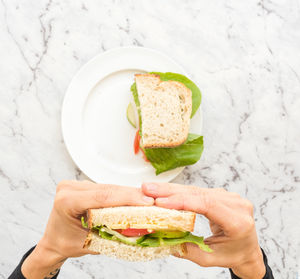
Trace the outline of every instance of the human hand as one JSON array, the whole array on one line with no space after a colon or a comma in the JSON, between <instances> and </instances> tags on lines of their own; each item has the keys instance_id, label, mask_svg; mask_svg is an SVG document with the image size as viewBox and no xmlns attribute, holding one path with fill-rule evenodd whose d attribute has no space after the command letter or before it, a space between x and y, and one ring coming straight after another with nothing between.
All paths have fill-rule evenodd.
<instances>
[{"instance_id":1,"label":"human hand","mask_svg":"<svg viewBox=\"0 0 300 279\"><path fill-rule=\"evenodd\" d=\"M72 257L77 257L91 253L88 249L84 249L83 246L87 233L86 229L82 228L80 217L85 214L87 209L127 205L153 205L154 201L153 198L144 196L141 190L135 188L101 184L96 184L89 181L63 181L58 184L53 207L43 236L33 251L24 262L22 266L22 273L27 279L38 278L51 278L57 273L60 267L67 258Z\"/></svg>"},{"instance_id":2,"label":"human hand","mask_svg":"<svg viewBox=\"0 0 300 279\"><path fill-rule=\"evenodd\" d=\"M212 235L204 240L213 250L212 254L200 250L198 246L190 243L186 244L187 252L185 258L205 267L216 266L231 268L236 275L244 279L262 279L266 272L262 253L258 243L253 216L253 206L248 200L241 198L238 194L228 192L222 188L218 189L210 189L176 184L162 183L143 183L142 190L145 195L155 198L155 205L162 207L175 209L192 211L203 215L209 219Z\"/></svg>"}]
</instances>

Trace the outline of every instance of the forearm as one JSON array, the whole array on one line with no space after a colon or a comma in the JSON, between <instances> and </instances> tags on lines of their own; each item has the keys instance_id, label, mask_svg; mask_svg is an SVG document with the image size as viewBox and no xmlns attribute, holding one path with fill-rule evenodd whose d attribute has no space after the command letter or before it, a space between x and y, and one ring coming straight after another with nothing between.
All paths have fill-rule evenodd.
<instances>
[{"instance_id":1,"label":"forearm","mask_svg":"<svg viewBox=\"0 0 300 279\"><path fill-rule=\"evenodd\" d=\"M40 242L35 248L32 252L25 260L22 265L21 270L23 275L28 279L38 279L42 278L47 279L53 278L59 271L60 267L62 266L66 259L63 258L52 251Z\"/></svg>"}]
</instances>

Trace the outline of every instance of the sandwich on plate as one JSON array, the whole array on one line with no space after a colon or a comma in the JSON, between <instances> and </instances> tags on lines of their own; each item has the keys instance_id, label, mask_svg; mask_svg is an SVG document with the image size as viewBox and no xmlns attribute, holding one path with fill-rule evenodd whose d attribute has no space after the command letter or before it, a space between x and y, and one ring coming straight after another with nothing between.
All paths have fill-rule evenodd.
<instances>
[{"instance_id":1,"label":"sandwich on plate","mask_svg":"<svg viewBox=\"0 0 300 279\"><path fill-rule=\"evenodd\" d=\"M147 261L168 256L176 253L182 256L185 254L185 243L193 243L199 246L203 250L207 252L213 251L204 242L202 237L195 236L191 232L194 228L196 213L171 209L166 209L154 206L124 206L98 209L89 209L87 213L87 224L82 217L82 226L89 228L89 232L85 241L84 247L94 252L112 257L130 261Z\"/></svg>"},{"instance_id":2,"label":"sandwich on plate","mask_svg":"<svg viewBox=\"0 0 300 279\"><path fill-rule=\"evenodd\" d=\"M134 104L130 103L127 109L127 117L131 125L137 129L136 135L134 141L134 151L136 155L141 150L146 161L150 162L155 169L157 175L163 172L179 167L194 164L200 159L203 148L203 137L195 134L189 133L190 121L200 106L201 100L201 93L198 87L189 79L182 75L174 73L169 73L151 72L153 73L139 74L135 74L135 81L131 88L134 100Z\"/></svg>"}]
</instances>

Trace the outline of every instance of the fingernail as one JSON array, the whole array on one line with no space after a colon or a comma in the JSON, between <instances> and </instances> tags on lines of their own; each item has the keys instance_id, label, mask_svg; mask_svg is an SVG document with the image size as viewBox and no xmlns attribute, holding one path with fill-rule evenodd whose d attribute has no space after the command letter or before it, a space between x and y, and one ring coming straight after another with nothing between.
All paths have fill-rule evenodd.
<instances>
[{"instance_id":1,"label":"fingernail","mask_svg":"<svg viewBox=\"0 0 300 279\"><path fill-rule=\"evenodd\" d=\"M156 193L157 191L157 185L152 183L147 183L149 184L145 184L146 190L152 193Z\"/></svg>"},{"instance_id":2,"label":"fingernail","mask_svg":"<svg viewBox=\"0 0 300 279\"><path fill-rule=\"evenodd\" d=\"M153 204L154 199L152 197L144 196L143 197L143 201L147 204Z\"/></svg>"},{"instance_id":3,"label":"fingernail","mask_svg":"<svg viewBox=\"0 0 300 279\"><path fill-rule=\"evenodd\" d=\"M169 199L167 198L157 198L156 201L157 202L155 203L164 204L168 203Z\"/></svg>"}]
</instances>

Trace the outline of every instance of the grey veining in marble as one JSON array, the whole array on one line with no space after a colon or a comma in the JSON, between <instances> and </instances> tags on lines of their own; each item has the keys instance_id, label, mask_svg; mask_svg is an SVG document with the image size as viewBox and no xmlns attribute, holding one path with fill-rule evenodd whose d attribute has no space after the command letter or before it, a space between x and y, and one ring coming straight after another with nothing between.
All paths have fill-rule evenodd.
<instances>
[{"instance_id":1,"label":"grey veining in marble","mask_svg":"<svg viewBox=\"0 0 300 279\"><path fill-rule=\"evenodd\" d=\"M84 177L71 160L63 143L60 126L60 115L63 96L72 77L81 66L95 55L114 47L133 45L157 49L171 56L186 69L202 90L203 100L205 150L201 161L185 170L175 181L181 183L194 184L205 187L222 187L246 197L254 203L257 228L260 243L267 253L276 278L295 279L300 270L300 228L299 224L300 174L300 0L220 1L175 0L87 1L56 0L44 1L0 0L0 204L1 208L0 223L0 278L6 278L15 267L23 253L39 240L44 229L52 204L56 184L62 179L80 179ZM60 278L124 278L125 274L127 278L229 278L228 270L220 268L202 268L192 263L172 258L150 263L126 263L97 256L87 256L67 261L61 272ZM199 218L199 233L209 234L207 222Z\"/></svg>"}]
</instances>

